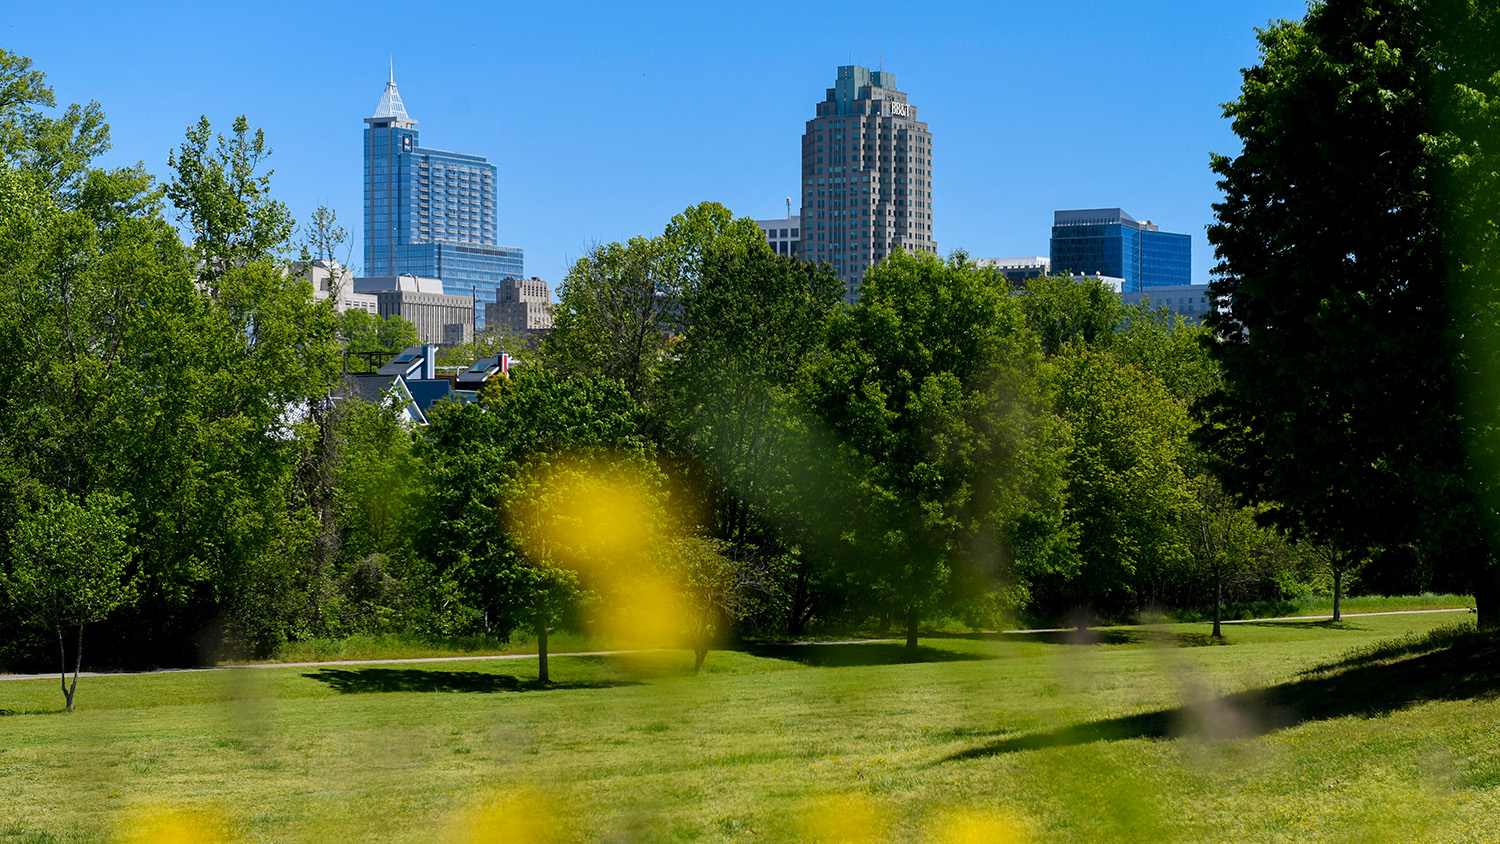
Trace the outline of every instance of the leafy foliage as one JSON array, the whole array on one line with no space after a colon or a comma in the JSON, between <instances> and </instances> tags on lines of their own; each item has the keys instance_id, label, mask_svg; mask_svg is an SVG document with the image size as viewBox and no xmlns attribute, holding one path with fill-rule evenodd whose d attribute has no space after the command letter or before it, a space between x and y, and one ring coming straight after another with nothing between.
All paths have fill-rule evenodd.
<instances>
[{"instance_id":1,"label":"leafy foliage","mask_svg":"<svg viewBox=\"0 0 1500 844\"><path fill-rule=\"evenodd\" d=\"M1495 28L1494 11L1486 6L1437 0L1346 0L1313 5L1302 22L1279 22L1260 33L1261 63L1245 72L1241 96L1225 108L1244 147L1240 155L1212 159L1224 195L1209 234L1220 262L1210 292L1223 307L1209 317L1220 338L1211 347L1225 381L1206 401L1202 442L1228 488L1243 499L1268 503L1267 518L1353 558L1410 547L1473 579L1484 624L1500 618L1500 581L1493 566L1495 508L1482 502L1491 472L1471 462L1474 448L1487 455L1494 404L1464 401L1465 387L1492 379L1487 310L1495 287L1483 280L1495 271L1482 244L1493 242L1494 223L1475 190L1484 180L1471 166L1493 152L1494 138L1482 119L1484 93L1497 67L1492 47L1475 47Z\"/></svg>"},{"instance_id":2,"label":"leafy foliage","mask_svg":"<svg viewBox=\"0 0 1500 844\"><path fill-rule=\"evenodd\" d=\"M1041 355L1019 305L993 277L958 258L947 264L935 258L898 255L869 273L859 303L837 314L830 327L829 356L815 374L815 409L846 453L857 495L854 511L837 514L849 539L872 571L869 578L906 612L908 648L916 648L917 622L970 576L999 577L1009 562L1044 570L1055 566L1063 551L1057 436L1042 398Z\"/></svg>"}]
</instances>

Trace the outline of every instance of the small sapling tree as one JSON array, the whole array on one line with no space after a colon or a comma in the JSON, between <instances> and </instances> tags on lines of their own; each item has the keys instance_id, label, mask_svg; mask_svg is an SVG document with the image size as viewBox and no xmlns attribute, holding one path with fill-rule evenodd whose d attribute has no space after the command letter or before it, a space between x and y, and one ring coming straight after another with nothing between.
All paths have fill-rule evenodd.
<instances>
[{"instance_id":1,"label":"small sapling tree","mask_svg":"<svg viewBox=\"0 0 1500 844\"><path fill-rule=\"evenodd\" d=\"M12 600L29 612L37 622L55 631L59 646L61 684L68 711L74 710L76 688L81 665L84 626L105 619L112 611L133 601L136 593L128 568L133 554L126 540L129 525L121 513L124 502L113 495L93 494L80 502L67 495L47 493L39 506L21 516L12 534L12 564L4 585ZM66 644L70 633L74 640L72 684L67 679L68 655Z\"/></svg>"}]
</instances>

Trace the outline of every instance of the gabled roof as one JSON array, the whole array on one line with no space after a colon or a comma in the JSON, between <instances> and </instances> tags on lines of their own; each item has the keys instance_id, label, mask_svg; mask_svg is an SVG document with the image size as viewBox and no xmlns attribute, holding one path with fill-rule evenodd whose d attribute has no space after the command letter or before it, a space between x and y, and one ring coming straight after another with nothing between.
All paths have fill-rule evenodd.
<instances>
[{"instance_id":1,"label":"gabled roof","mask_svg":"<svg viewBox=\"0 0 1500 844\"><path fill-rule=\"evenodd\" d=\"M344 397L357 398L378 406L387 406L389 401L393 400L399 410L410 422L420 425L428 424L422 407L414 398L408 384L402 377L376 374L345 374L343 378L344 384Z\"/></svg>"}]
</instances>

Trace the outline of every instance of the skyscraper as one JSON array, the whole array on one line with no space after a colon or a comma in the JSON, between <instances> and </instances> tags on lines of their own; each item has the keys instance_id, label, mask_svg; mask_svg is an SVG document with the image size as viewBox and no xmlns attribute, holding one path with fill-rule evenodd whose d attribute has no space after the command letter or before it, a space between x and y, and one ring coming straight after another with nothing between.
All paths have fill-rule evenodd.
<instances>
[{"instance_id":1,"label":"skyscraper","mask_svg":"<svg viewBox=\"0 0 1500 844\"><path fill-rule=\"evenodd\" d=\"M1188 285L1190 281L1191 239L1189 235L1163 232L1150 221L1138 222L1120 208L1055 211L1050 250L1051 267L1059 273L1096 274L1123 279L1123 293L1138 293L1147 287Z\"/></svg>"},{"instance_id":2,"label":"skyscraper","mask_svg":"<svg viewBox=\"0 0 1500 844\"><path fill-rule=\"evenodd\" d=\"M444 293L493 301L501 281L508 277L524 277L522 249L497 245L496 210L497 168L483 157L422 147L418 142L417 121L407 115L392 73L374 116L364 120L364 251L366 276L395 276L403 274L442 279Z\"/></svg>"},{"instance_id":3,"label":"skyscraper","mask_svg":"<svg viewBox=\"0 0 1500 844\"><path fill-rule=\"evenodd\" d=\"M802 170L801 257L811 261L828 261L845 284L848 298L856 298L866 270L898 248L908 251L936 253L932 209L932 138L926 123L917 121L917 110L897 88L894 73L857 66L840 66L835 85L816 106L816 116L807 122L802 141Z\"/></svg>"}]
</instances>

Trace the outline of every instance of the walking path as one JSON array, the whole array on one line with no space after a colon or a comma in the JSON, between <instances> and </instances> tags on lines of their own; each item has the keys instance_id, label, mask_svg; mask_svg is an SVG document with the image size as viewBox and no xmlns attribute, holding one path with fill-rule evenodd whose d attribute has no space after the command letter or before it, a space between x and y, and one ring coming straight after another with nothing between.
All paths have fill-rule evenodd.
<instances>
[{"instance_id":1,"label":"walking path","mask_svg":"<svg viewBox=\"0 0 1500 844\"><path fill-rule=\"evenodd\" d=\"M169 668L130 672L80 672L78 677L88 677L206 672L251 669L391 665L499 660L520 660L537 658L537 653L449 656L408 658L317 661L243 664L189 668ZM1466 608L1453 608L1355 613L1343 613L1342 617L1468 612L1473 611ZM786 643L801 646L879 643L905 641L904 639L850 639ZM647 652L637 649L550 653L549 657L594 656L612 656ZM1330 615L1227 620L1222 624L1241 624L1261 622L1320 620L1332 619ZM43 674L0 674L0 681L15 680L58 679L60 675L54 672ZM984 631L1017 634L1071 632L1071 627L1020 630Z\"/></svg>"}]
</instances>

